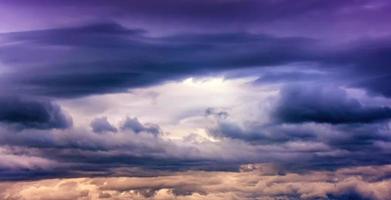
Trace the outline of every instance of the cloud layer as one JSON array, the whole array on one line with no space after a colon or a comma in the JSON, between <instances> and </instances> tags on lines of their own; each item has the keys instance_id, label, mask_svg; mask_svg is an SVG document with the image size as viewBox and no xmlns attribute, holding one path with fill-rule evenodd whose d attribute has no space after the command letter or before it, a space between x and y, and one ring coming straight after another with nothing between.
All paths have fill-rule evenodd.
<instances>
[{"instance_id":1,"label":"cloud layer","mask_svg":"<svg viewBox=\"0 0 391 200\"><path fill-rule=\"evenodd\" d=\"M347 69L341 71L346 76L355 72L357 77L349 81L343 81L345 85L351 85L365 88L377 94L388 96L388 89L382 86L388 83L384 75L388 70L389 60L386 56L390 47L389 39L356 41L352 44L342 44L331 48L320 41L307 37L282 37L259 33L255 34L240 32L214 33L186 33L157 37L149 37L143 30L135 29L130 29L115 23L102 23L83 26L1 34L5 44L0 49L2 62L6 65L5 73L1 74L3 86L7 91L55 97L74 97L115 92L123 92L130 88L136 88L160 83L164 81L182 78L190 75L196 76L236 69L284 65L300 62L323 66L323 70L329 71L342 66ZM379 85L377 80L382 81Z\"/></svg>"},{"instance_id":2,"label":"cloud layer","mask_svg":"<svg viewBox=\"0 0 391 200\"><path fill-rule=\"evenodd\" d=\"M275 114L278 119L284 122L293 123L312 122L336 124L351 123L368 123L390 119L391 117L391 107L366 107L360 104L360 102L347 96L346 92L338 88L297 86L295 87L289 87L285 88L281 91L282 95L277 109Z\"/></svg>"},{"instance_id":3,"label":"cloud layer","mask_svg":"<svg viewBox=\"0 0 391 200\"><path fill-rule=\"evenodd\" d=\"M195 171L180 173L175 173L154 177L123 177L101 178L55 179L29 182L6 182L0 184L0 198L21 200L27 198L32 200L39 199L69 199L76 200L89 199L93 200L102 199L218 199L274 199L291 200L295 199L312 200L352 199L361 200L387 200L390 195L391 182L388 178L391 172L390 165L380 166L372 166L353 168L343 168L334 172L322 171L313 171L302 174L291 173L281 174L274 166L268 165L247 164L242 166L240 172L205 172Z\"/></svg>"}]
</instances>

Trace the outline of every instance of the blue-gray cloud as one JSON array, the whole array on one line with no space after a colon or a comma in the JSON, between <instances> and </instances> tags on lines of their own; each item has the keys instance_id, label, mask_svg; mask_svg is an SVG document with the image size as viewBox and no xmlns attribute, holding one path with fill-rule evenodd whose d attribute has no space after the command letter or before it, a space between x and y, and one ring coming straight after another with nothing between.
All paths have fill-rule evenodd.
<instances>
[{"instance_id":1,"label":"blue-gray cloud","mask_svg":"<svg viewBox=\"0 0 391 200\"><path fill-rule=\"evenodd\" d=\"M112 132L117 132L117 128L112 125L107 119L107 117L99 117L101 118L96 118L92 121L91 121L90 125L93 131L93 132L97 133Z\"/></svg>"},{"instance_id":2,"label":"blue-gray cloud","mask_svg":"<svg viewBox=\"0 0 391 200\"><path fill-rule=\"evenodd\" d=\"M1 55L0 59L8 66L18 67L4 75L4 81L10 90L47 96L64 97L71 97L123 91L129 88L141 87L172 79L176 79L189 75L196 75L244 67L276 65L285 63L312 59L310 47L312 43L310 39L294 37L276 37L267 35L242 33L192 34L185 34L162 37L148 37L139 30L128 29L117 24L107 23L76 27L2 34L5 39L13 44L0 48Z\"/></svg>"},{"instance_id":3,"label":"blue-gray cloud","mask_svg":"<svg viewBox=\"0 0 391 200\"><path fill-rule=\"evenodd\" d=\"M31 98L25 98L14 96L0 96L0 122L12 125L18 128L50 129L55 128L64 129L72 126L72 121L71 117L62 110L60 106L49 101L45 100L38 100Z\"/></svg>"},{"instance_id":4,"label":"blue-gray cloud","mask_svg":"<svg viewBox=\"0 0 391 200\"><path fill-rule=\"evenodd\" d=\"M379 41L358 41L361 45L336 46L332 48L320 45L319 41L303 37L280 37L262 34L236 33L222 33L178 34L170 36L154 37L147 36L143 30L130 29L114 23L103 23L92 25L44 30L1 34L7 44L0 48L0 58L6 68L5 73L1 74L3 87L9 92L15 92L54 97L75 97L93 94L120 92L130 88L142 87L188 76L193 76L230 70L254 67L263 67L297 63L314 63L320 66L323 71L330 70L342 75L326 78L330 81L340 81L345 85L364 88L375 93L387 96L389 92L386 86L388 79L383 76L389 74L388 66L390 62L388 58L390 44L387 39ZM310 73L282 74L277 76L272 74L259 80L270 82L274 80L310 79L315 77Z\"/></svg>"},{"instance_id":5,"label":"blue-gray cloud","mask_svg":"<svg viewBox=\"0 0 391 200\"><path fill-rule=\"evenodd\" d=\"M281 97L274 114L277 119L283 122L290 123L295 123L312 122L338 124L349 123L369 123L391 119L391 108L384 106L364 106L356 99L348 97L346 93L341 89L334 87L324 87L292 86L284 88L281 92Z\"/></svg>"},{"instance_id":6,"label":"blue-gray cloud","mask_svg":"<svg viewBox=\"0 0 391 200\"><path fill-rule=\"evenodd\" d=\"M152 135L157 135L161 133L160 127L158 125L150 123L144 124L143 124L136 118L131 118L127 117L124 121L121 127L122 130L130 130L136 133L144 132L154 134Z\"/></svg>"}]
</instances>

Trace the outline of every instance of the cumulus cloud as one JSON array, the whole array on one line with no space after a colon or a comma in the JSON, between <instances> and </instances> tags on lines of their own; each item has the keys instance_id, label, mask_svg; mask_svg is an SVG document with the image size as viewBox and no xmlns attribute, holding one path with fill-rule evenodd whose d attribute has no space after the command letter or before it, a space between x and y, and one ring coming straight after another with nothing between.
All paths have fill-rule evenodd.
<instances>
[{"instance_id":1,"label":"cumulus cloud","mask_svg":"<svg viewBox=\"0 0 391 200\"><path fill-rule=\"evenodd\" d=\"M153 134L154 135L158 135L161 131L160 132L160 128L158 125L149 123L145 124L140 123L138 119L136 118L132 118L126 117L126 118L123 122L122 126L121 127L122 130L130 130L136 133L144 132Z\"/></svg>"},{"instance_id":2,"label":"cumulus cloud","mask_svg":"<svg viewBox=\"0 0 391 200\"><path fill-rule=\"evenodd\" d=\"M25 182L4 182L0 184L0 198L5 199L65 199L89 199L93 200L102 199L217 199L258 199L262 200L275 199L291 200L295 199L312 200L354 199L367 200L387 200L391 193L387 188L391 187L391 183L389 179L391 169L389 165L346 168L335 171L310 171L303 174L293 173L278 174L271 165L249 164L242 167L242 172L215 172L193 171L167 174L163 176L141 177L116 177L94 178L55 179Z\"/></svg>"},{"instance_id":3,"label":"cumulus cloud","mask_svg":"<svg viewBox=\"0 0 391 200\"><path fill-rule=\"evenodd\" d=\"M116 128L112 125L110 123L107 119L107 117L99 117L101 118L96 118L90 123L91 129L92 127L93 132L97 133L112 132L117 132L117 128Z\"/></svg>"}]
</instances>

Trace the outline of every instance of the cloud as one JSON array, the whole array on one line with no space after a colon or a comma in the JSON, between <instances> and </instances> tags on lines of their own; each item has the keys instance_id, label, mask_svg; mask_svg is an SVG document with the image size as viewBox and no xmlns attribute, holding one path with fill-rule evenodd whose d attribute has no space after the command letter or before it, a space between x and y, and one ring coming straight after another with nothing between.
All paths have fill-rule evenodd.
<instances>
[{"instance_id":1,"label":"cloud","mask_svg":"<svg viewBox=\"0 0 391 200\"><path fill-rule=\"evenodd\" d=\"M66 179L55 179L24 182L4 182L0 184L0 196L4 199L22 199L26 198L33 199L75 199L79 200L86 199L176 199L276 199L289 200L293 199L314 200L320 199L324 200L345 199L387 200L391 194L388 189L391 185L389 178L391 172L389 165L346 168L335 171L310 171L303 174L293 173L277 174L273 173L265 173L261 170L271 168L267 165L257 164L250 164L245 166L247 170L236 172L216 172L194 171L167 174L163 176L139 177L110 177ZM376 181L372 177L377 177Z\"/></svg>"},{"instance_id":2,"label":"cloud","mask_svg":"<svg viewBox=\"0 0 391 200\"><path fill-rule=\"evenodd\" d=\"M391 107L375 107L365 106L355 99L347 96L346 92L336 87L329 87L292 86L284 88L281 92L281 99L280 99L274 114L278 121L289 123L296 123L311 122L337 124L352 123L371 123L373 122L387 120L391 118Z\"/></svg>"},{"instance_id":3,"label":"cloud","mask_svg":"<svg viewBox=\"0 0 391 200\"><path fill-rule=\"evenodd\" d=\"M117 128L116 128L112 125L110 123L107 119L107 117L102 117L100 118L96 118L92 121L90 125L93 130L93 132L97 133L112 132L117 132Z\"/></svg>"},{"instance_id":4,"label":"cloud","mask_svg":"<svg viewBox=\"0 0 391 200\"><path fill-rule=\"evenodd\" d=\"M61 107L49 101L45 100L38 100L20 97L2 96L0 99L0 122L13 125L20 128L50 129L55 128L64 129L72 126L72 120L61 108Z\"/></svg>"},{"instance_id":5,"label":"cloud","mask_svg":"<svg viewBox=\"0 0 391 200\"><path fill-rule=\"evenodd\" d=\"M370 91L373 95L382 95L388 97L390 97L391 95L391 89L388 87L386 86L390 84L390 77L391 75L387 74L389 75L379 75L375 77L355 83L355 86L365 88Z\"/></svg>"},{"instance_id":6,"label":"cloud","mask_svg":"<svg viewBox=\"0 0 391 200\"><path fill-rule=\"evenodd\" d=\"M207 116L211 116L215 117L219 119L225 119L229 116L228 112L214 108L207 108L205 111L205 115Z\"/></svg>"},{"instance_id":7,"label":"cloud","mask_svg":"<svg viewBox=\"0 0 391 200\"><path fill-rule=\"evenodd\" d=\"M28 183L15 186L15 192L6 192L4 199L24 198L73 199L121 198L134 199L189 199L254 199L262 197L272 199L384 199L389 187L389 167L376 166L389 164L391 137L390 65L391 45L389 24L391 4L384 0L337 1L241 0L208 0L90 1L5 1L0 1L0 12L5 20L0 27L0 127L0 180L24 180L48 178L91 177L84 179L53 180L54 187L43 186L27 188ZM243 168L242 163L271 163L271 166L251 165ZM102 176L108 176L109 185L105 185ZM132 175L150 176L138 179ZM201 173L187 170L206 170Z\"/></svg>"},{"instance_id":8,"label":"cloud","mask_svg":"<svg viewBox=\"0 0 391 200\"><path fill-rule=\"evenodd\" d=\"M261 77L260 77L253 83L257 84L265 84L282 83L282 84L299 82L314 82L327 80L327 77L331 75L324 72L307 72L305 71L309 69L303 69L301 70L299 66L298 68L294 69L295 71L293 72L289 71L283 72L285 71L277 71L269 70L269 72L261 72ZM336 74L332 74L333 77Z\"/></svg>"},{"instance_id":9,"label":"cloud","mask_svg":"<svg viewBox=\"0 0 391 200\"><path fill-rule=\"evenodd\" d=\"M10 1L2 2L5 7L14 6L19 6L30 12L35 11L39 11L44 12L39 17L47 17L50 9L54 7L58 8L59 16L55 16L53 21L48 21L54 24L61 19L74 15L78 16L79 20L94 19L121 19L122 21L137 22L136 18L148 25L162 27L173 27L177 29L206 28L213 30L220 28L224 30L229 28L231 29L256 28L257 26L262 28L289 32L304 32L308 34L309 30L307 30L317 26L321 31L329 31L329 27L336 24L341 30L341 35L349 30L354 29L366 33L364 27L368 24L372 24L373 29L379 30L385 19L388 15L387 11L389 4L383 0L370 1L366 0L353 3L337 1L326 1L316 0L312 2L300 0L293 4L291 1L284 0L278 1L267 0L263 1L246 0L240 1L203 1L188 0L181 2L173 0L168 0L163 3L156 0L150 0L147 2L142 2L131 0L125 2L121 1L113 1L109 2L100 0L96 1L89 0L81 2L72 0L65 3L59 1L49 2L40 2L42 8L33 7L38 1L27 2L23 1L14 2ZM94 16L94 17L79 14L81 10ZM350 27L343 27L342 24L351 22ZM301 30L296 30L293 25L299 26ZM306 22L306 26L300 26L301 23ZM335 17L339 21L332 21ZM20 20L11 18L12 21ZM381 21L380 25L375 20ZM74 7L74 9L69 9L69 7ZM308 17L313 17L309 20L308 21ZM42 19L40 21L47 22Z\"/></svg>"},{"instance_id":10,"label":"cloud","mask_svg":"<svg viewBox=\"0 0 391 200\"><path fill-rule=\"evenodd\" d=\"M283 121L282 123L260 123L255 120L245 123L229 120L220 120L208 129L208 134L222 143L227 143L234 140L236 144L244 143L251 148L247 149L247 156L253 151L259 157L246 157L253 161L260 159L266 162L277 163L287 169L294 170L325 169L335 169L346 166L358 166L368 164L389 164L386 160L389 155L389 149L385 148L386 144L382 145L384 141L391 141L389 134L390 129L387 123L383 122L363 123L322 123L309 121L298 123L288 123ZM295 159L302 159L300 163L296 162ZM372 158L369 161L368 156ZM240 149L237 145L236 149Z\"/></svg>"},{"instance_id":11,"label":"cloud","mask_svg":"<svg viewBox=\"0 0 391 200\"><path fill-rule=\"evenodd\" d=\"M31 170L38 169L43 168L41 169L46 169L51 167L55 165L57 165L56 162L40 157L29 156L25 155L21 155L13 154L8 148L2 147L0 149L0 153L2 158L2 162L0 163L0 167L2 170L2 174L8 170L23 169Z\"/></svg>"},{"instance_id":12,"label":"cloud","mask_svg":"<svg viewBox=\"0 0 391 200\"><path fill-rule=\"evenodd\" d=\"M390 90L384 86L390 84L389 80L390 71L389 67L391 63L391 59L387 55L391 53L391 41L389 37L383 37L375 39L362 39L346 44L347 48L339 47L339 50L337 54L330 53L332 54L326 58L326 64L336 64L344 66L350 66L351 70L345 71L346 75L344 77L349 81L348 85L351 87L360 87L369 91L370 93L383 96L390 97ZM342 72L345 70L339 70Z\"/></svg>"},{"instance_id":13,"label":"cloud","mask_svg":"<svg viewBox=\"0 0 391 200\"><path fill-rule=\"evenodd\" d=\"M137 118L132 118L126 117L121 127L122 130L130 130L134 132L134 133L138 133L142 132L149 133L155 135L157 135L161 133L160 127L158 125L149 123L147 124L141 124Z\"/></svg>"},{"instance_id":14,"label":"cloud","mask_svg":"<svg viewBox=\"0 0 391 200\"><path fill-rule=\"evenodd\" d=\"M312 141L316 139L316 133L313 133L310 129L306 130L300 130L288 129L282 126L270 126L256 125L241 126L238 124L231 121L221 121L215 125L217 126L212 127L209 130L209 134L218 137L224 137L246 141L250 143L257 144L279 144L290 141Z\"/></svg>"},{"instance_id":15,"label":"cloud","mask_svg":"<svg viewBox=\"0 0 391 200\"><path fill-rule=\"evenodd\" d=\"M297 171L306 171L314 169L334 169L351 166L388 164L389 150L386 143L391 140L388 133L391 127L383 120L366 123L326 123L310 122L292 123L269 121L261 118L269 116L278 103L279 87L268 87L249 84L249 80L243 81L213 79L200 81L196 80L171 83L146 89L137 90L131 93L89 97L85 103L81 100L69 100L72 104L62 106L74 116L78 116L75 121L86 121L68 129L44 130L25 129L16 131L6 126L0 127L0 144L12 147L9 154L16 156L22 154L26 156L46 159L60 163L56 167L40 170L32 169L23 173L19 171L3 179L33 179L45 177L70 177L112 175L117 168L139 168L155 170L181 171L191 169L216 170L236 170L240 164L251 162L268 162L277 164L286 170ZM80 111L83 107L94 108L115 108L93 113ZM100 131L114 130L113 127L118 130L113 134L96 134ZM96 116L108 116L116 123L110 124L106 118ZM377 107L377 100L364 107ZM138 117L126 117L136 114L145 114ZM155 100L149 102L150 94L157 94L152 96ZM208 96L218 94L213 99ZM144 123L151 120L154 124ZM344 94L348 98L353 94ZM264 110L261 106L271 108ZM177 103L171 104L174 98ZM300 158L302 162L295 162ZM223 99L225 104L220 104Z\"/></svg>"},{"instance_id":16,"label":"cloud","mask_svg":"<svg viewBox=\"0 0 391 200\"><path fill-rule=\"evenodd\" d=\"M127 28L115 23L98 23L81 26L57 28L42 30L7 33L1 34L4 44L0 49L0 56L7 73L1 74L3 78L2 82L7 91L55 97L77 97L95 94L122 92L130 88L138 88L152 85L189 76L198 76L211 73L219 73L231 70L247 68L278 66L298 63L318 65L325 71L336 71L329 80L339 81L346 85L365 88L383 95L388 95L387 88L383 88L385 81L382 85L370 80L389 74L388 69L389 61L387 57L390 45L390 41L386 38L375 40L364 40L354 41L350 43L331 46L324 45L321 40L316 40L309 37L283 37L259 33L255 34L243 32L195 33L180 33L164 36L150 37L145 30ZM268 76L260 79L261 83L273 79L282 79L313 78L313 73L289 74L274 75L271 71ZM345 66L343 70L335 67Z\"/></svg>"},{"instance_id":17,"label":"cloud","mask_svg":"<svg viewBox=\"0 0 391 200\"><path fill-rule=\"evenodd\" d=\"M213 155L209 155L207 149L200 153L197 146L173 141L162 138L161 134L157 134L156 129L145 126L146 130L138 132L120 129L116 134L99 134L91 132L89 129L71 129L59 130L37 130L27 129L20 131L16 131L12 129L0 128L0 142L1 146L7 147L7 153L8 157L17 159L25 157L38 158L55 162L58 165L51 165L45 168L32 168L28 170L21 170L17 167L10 167L0 175L0 180L29 179L34 179L46 177L78 177L86 175L93 176L116 174L116 170L120 168L141 168L144 170L164 170L171 171L191 169L206 169L210 166L216 169L233 169L234 165L228 164L221 166L216 164L216 161L212 161ZM122 175L140 174L140 172L124 171ZM220 147L217 151L223 151Z\"/></svg>"},{"instance_id":18,"label":"cloud","mask_svg":"<svg viewBox=\"0 0 391 200\"><path fill-rule=\"evenodd\" d=\"M128 89L146 86L190 75L197 75L244 67L277 65L289 62L312 59L309 47L313 42L309 39L294 37L277 37L261 34L237 33L193 34L179 34L170 36L150 37L138 30L129 29L114 23L107 23L83 26L1 34L10 45L1 46L0 50L2 63L10 68L16 66L5 75L4 83L8 89L31 94L60 97L75 97L96 94L124 91ZM16 51L19 57L15 58Z\"/></svg>"}]
</instances>

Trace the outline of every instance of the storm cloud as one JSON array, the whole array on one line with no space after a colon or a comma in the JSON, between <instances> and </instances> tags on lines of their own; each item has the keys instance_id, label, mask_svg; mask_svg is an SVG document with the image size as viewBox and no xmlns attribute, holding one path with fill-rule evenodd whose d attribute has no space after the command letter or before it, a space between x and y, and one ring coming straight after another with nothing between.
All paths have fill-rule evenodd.
<instances>
[{"instance_id":1,"label":"storm cloud","mask_svg":"<svg viewBox=\"0 0 391 200\"><path fill-rule=\"evenodd\" d=\"M358 79L343 84L363 87L379 94L388 95L387 90L383 85L388 84L382 75L387 73L389 62L387 56L390 42L384 41L356 41L367 45L358 46L354 43L338 50L339 45L334 49L328 49L315 39L302 37L283 37L264 34L254 34L242 32L218 33L181 34L157 37L149 37L143 30L135 29L130 29L115 23L103 23L83 26L1 34L5 45L0 48L1 58L6 70L2 81L7 90L37 95L60 97L75 97L103 93L122 92L128 89L156 84L172 79L178 79L190 75L201 75L243 68L275 66L300 62L307 63L313 63L323 66L324 70L335 70L335 66L350 66L341 72L346 76L352 73L356 73ZM373 80L382 78L382 85ZM34 73L37 69L41 70L39 74ZM369 79L364 81L359 79Z\"/></svg>"},{"instance_id":2,"label":"storm cloud","mask_svg":"<svg viewBox=\"0 0 391 200\"><path fill-rule=\"evenodd\" d=\"M58 97L74 97L101 93L120 92L130 88L146 86L171 79L177 79L189 74L198 75L224 70L246 67L276 65L285 63L312 59L310 55L312 51L307 47L312 43L310 39L295 37L277 37L261 34L236 33L196 34L184 34L160 37L149 37L139 30L129 29L113 22L104 24L94 24L86 26L2 34L6 42L10 44L0 48L1 59L6 65L18 67L18 70L9 69L5 76L5 85L13 84L8 87L20 92ZM40 68L41 73L37 74L32 72Z\"/></svg>"},{"instance_id":3,"label":"storm cloud","mask_svg":"<svg viewBox=\"0 0 391 200\"><path fill-rule=\"evenodd\" d=\"M288 86L281 91L281 98L279 102L278 108L276 108L275 115L277 119L283 122L292 123L312 122L338 124L347 123L371 123L373 122L387 120L391 118L391 108L384 106L365 106L355 99L347 96L346 92L339 88L335 87L326 87L318 86L320 87L300 86Z\"/></svg>"},{"instance_id":4,"label":"storm cloud","mask_svg":"<svg viewBox=\"0 0 391 200\"><path fill-rule=\"evenodd\" d=\"M63 129L72 126L72 121L71 117L62 110L61 107L49 101L45 100L26 99L21 97L13 96L0 96L0 103L1 106L0 111L0 122L17 126L15 127L24 128L49 129L56 128Z\"/></svg>"}]
</instances>

